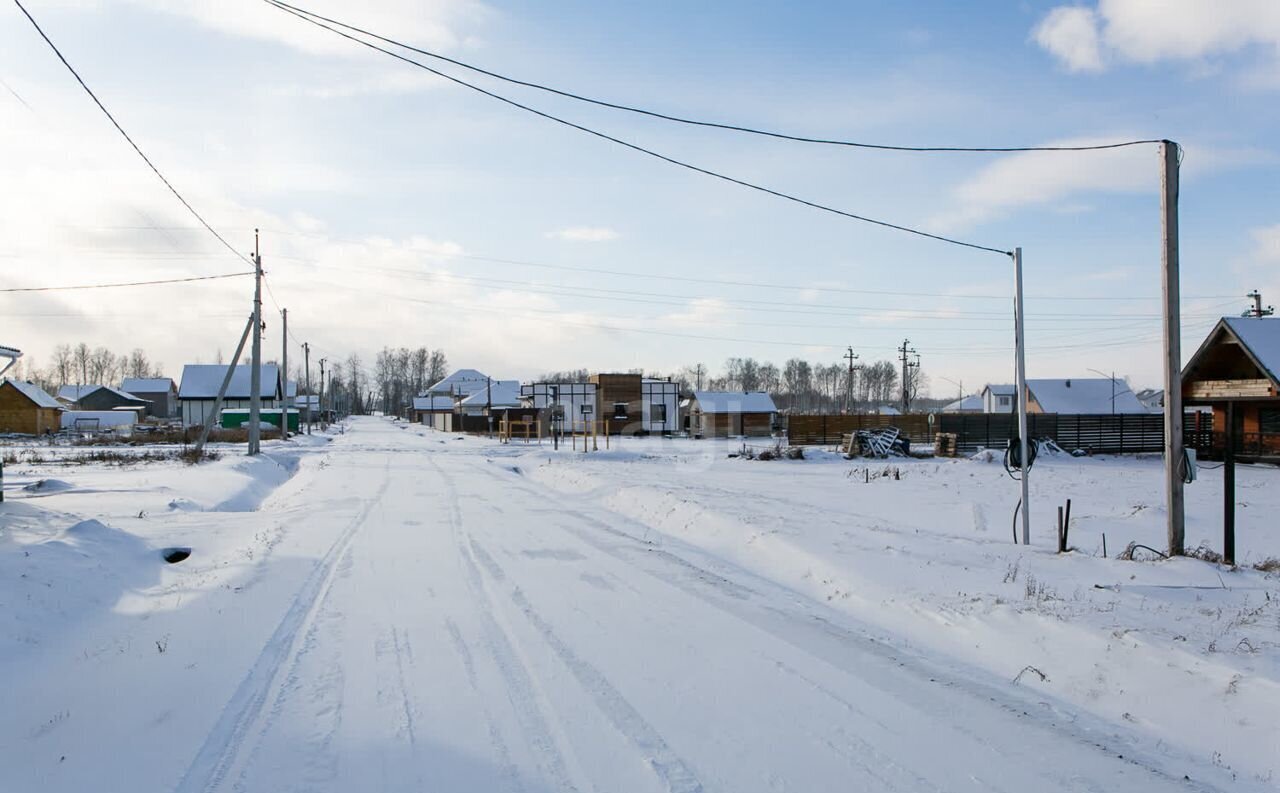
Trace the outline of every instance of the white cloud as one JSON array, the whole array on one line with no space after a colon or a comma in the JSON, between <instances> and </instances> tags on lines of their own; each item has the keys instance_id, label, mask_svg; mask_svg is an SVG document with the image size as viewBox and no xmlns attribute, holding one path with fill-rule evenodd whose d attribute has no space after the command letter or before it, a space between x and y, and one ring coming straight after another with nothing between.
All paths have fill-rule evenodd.
<instances>
[{"instance_id":1,"label":"white cloud","mask_svg":"<svg viewBox=\"0 0 1280 793\"><path fill-rule=\"evenodd\" d=\"M1159 178L1158 149L1152 145L1101 150L1070 155L1059 152L1024 152L1008 155L985 167L953 190L952 207L934 216L929 224L939 232L953 232L1006 214L1017 207L1056 204L1053 211L1080 212L1089 209L1077 196L1100 193L1136 193L1157 191ZM1183 180L1209 171L1274 161L1274 155L1250 149L1215 149L1184 145ZM1128 133L1103 137L1074 138L1049 142L1046 146L1089 146L1137 137Z\"/></svg>"},{"instance_id":2,"label":"white cloud","mask_svg":"<svg viewBox=\"0 0 1280 793\"><path fill-rule=\"evenodd\" d=\"M546 232L544 236L548 238L579 242L601 242L615 240L620 236L615 230L605 227L593 227L579 226L577 227L570 227L554 231Z\"/></svg>"},{"instance_id":3,"label":"white cloud","mask_svg":"<svg viewBox=\"0 0 1280 793\"><path fill-rule=\"evenodd\" d=\"M1056 56L1071 71L1101 71L1113 60L1150 64L1166 61L1196 62L1212 56L1234 53L1258 44L1280 53L1280 3L1275 0L1231 0L1227 2L1212 0L1099 0L1096 9L1079 5L1059 6L1051 10L1032 33L1039 45Z\"/></svg>"},{"instance_id":4,"label":"white cloud","mask_svg":"<svg viewBox=\"0 0 1280 793\"><path fill-rule=\"evenodd\" d=\"M1258 263L1275 264L1280 264L1280 223L1273 225L1254 229L1251 234L1254 241L1254 248L1251 254L1252 260Z\"/></svg>"},{"instance_id":5,"label":"white cloud","mask_svg":"<svg viewBox=\"0 0 1280 793\"><path fill-rule=\"evenodd\" d=\"M1052 9L1032 34L1039 45L1059 58L1070 71L1095 72L1104 70L1096 12L1089 8L1080 6L1063 6Z\"/></svg>"},{"instance_id":6,"label":"white cloud","mask_svg":"<svg viewBox=\"0 0 1280 793\"><path fill-rule=\"evenodd\" d=\"M466 29L485 20L492 12L478 0L369 0L359 3L350 3L343 0L308 0L302 7L319 14L428 49L456 49L469 41ZM228 3L185 0L132 0L137 4L158 11L188 18L204 26L228 34L275 41L312 54L367 57L371 51L333 33L315 26L287 12L259 2Z\"/></svg>"}]
</instances>

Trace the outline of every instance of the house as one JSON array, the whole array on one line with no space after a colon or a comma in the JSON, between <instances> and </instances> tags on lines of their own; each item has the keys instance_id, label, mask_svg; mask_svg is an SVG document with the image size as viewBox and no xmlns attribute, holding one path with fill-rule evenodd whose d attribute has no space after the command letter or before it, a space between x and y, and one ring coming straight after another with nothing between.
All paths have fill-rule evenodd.
<instances>
[{"instance_id":1,"label":"house","mask_svg":"<svg viewBox=\"0 0 1280 793\"><path fill-rule=\"evenodd\" d=\"M695 391L688 405L689 432L696 437L765 436L772 435L777 409L772 399L766 392Z\"/></svg>"},{"instance_id":2,"label":"house","mask_svg":"<svg viewBox=\"0 0 1280 793\"><path fill-rule=\"evenodd\" d=\"M1026 381L1028 396L1027 409L1029 413L1082 414L1104 415L1146 413L1150 412L1121 380L1109 378L1073 378L1069 379L1030 379Z\"/></svg>"},{"instance_id":3,"label":"house","mask_svg":"<svg viewBox=\"0 0 1280 793\"><path fill-rule=\"evenodd\" d=\"M1273 459L1280 455L1280 319L1265 317L1228 317L1221 319L1189 361L1182 372L1183 401L1189 406L1204 405L1212 408L1212 450L1223 450L1230 425L1234 451L1242 456Z\"/></svg>"},{"instance_id":4,"label":"house","mask_svg":"<svg viewBox=\"0 0 1280 793\"><path fill-rule=\"evenodd\" d=\"M63 407L55 398L33 383L7 379L0 382L0 432L39 435L60 431Z\"/></svg>"},{"instance_id":5,"label":"house","mask_svg":"<svg viewBox=\"0 0 1280 793\"><path fill-rule=\"evenodd\" d=\"M1163 390L1147 388L1139 391L1135 394L1136 398L1146 407L1149 412L1156 413L1161 413L1163 410Z\"/></svg>"},{"instance_id":6,"label":"house","mask_svg":"<svg viewBox=\"0 0 1280 793\"><path fill-rule=\"evenodd\" d=\"M563 383L537 382L521 386L521 395L531 407L540 411L547 411L547 419L553 431L558 430L565 432L582 432L590 428L590 424L597 419L597 385L589 382L567 382Z\"/></svg>"},{"instance_id":7,"label":"house","mask_svg":"<svg viewBox=\"0 0 1280 793\"><path fill-rule=\"evenodd\" d=\"M501 380L491 382L462 399L457 401L458 410L465 415L481 416L490 414L490 410L513 409L522 407L521 386L519 380Z\"/></svg>"},{"instance_id":8,"label":"house","mask_svg":"<svg viewBox=\"0 0 1280 793\"><path fill-rule=\"evenodd\" d=\"M446 394L463 397L469 396L476 391L484 388L491 382L491 378L474 369L460 369L425 389L424 394Z\"/></svg>"},{"instance_id":9,"label":"house","mask_svg":"<svg viewBox=\"0 0 1280 793\"><path fill-rule=\"evenodd\" d=\"M412 399L412 420L417 423L430 425L447 432L451 428L444 426L446 422L437 418L451 416L455 409L455 401L452 396L445 394L425 394Z\"/></svg>"},{"instance_id":10,"label":"house","mask_svg":"<svg viewBox=\"0 0 1280 793\"><path fill-rule=\"evenodd\" d=\"M82 396L86 395L102 387L100 384L90 384L88 385L64 385L59 388L56 394L56 398L63 406L70 407L77 406Z\"/></svg>"},{"instance_id":11,"label":"house","mask_svg":"<svg viewBox=\"0 0 1280 793\"><path fill-rule=\"evenodd\" d=\"M228 370L228 366L223 364L189 364L184 367L178 394L179 405L184 426L200 426L212 412L217 395ZM223 401L222 408L250 408L252 373L252 365L242 364L235 367ZM261 409L279 411L282 398L282 388L279 369L275 364L265 364L261 366L259 395L261 400Z\"/></svg>"},{"instance_id":12,"label":"house","mask_svg":"<svg viewBox=\"0 0 1280 793\"><path fill-rule=\"evenodd\" d=\"M871 412L876 415L884 415L893 416L902 415L901 409L891 405L880 405Z\"/></svg>"},{"instance_id":13,"label":"house","mask_svg":"<svg viewBox=\"0 0 1280 793\"><path fill-rule=\"evenodd\" d=\"M177 414L177 386L171 378L162 377L160 378L125 378L121 385L121 390L148 402L148 415L158 418L174 418Z\"/></svg>"},{"instance_id":14,"label":"house","mask_svg":"<svg viewBox=\"0 0 1280 793\"><path fill-rule=\"evenodd\" d=\"M668 434L679 431L679 385L667 379L647 378L638 373L599 373L588 377L588 383L595 386L597 420L604 422L600 430L608 434L629 435Z\"/></svg>"},{"instance_id":15,"label":"house","mask_svg":"<svg viewBox=\"0 0 1280 793\"><path fill-rule=\"evenodd\" d=\"M1013 384L987 384L981 393L982 405L982 412L987 414L998 413L1011 413L1015 410L1014 402L1017 392L1017 387Z\"/></svg>"},{"instance_id":16,"label":"house","mask_svg":"<svg viewBox=\"0 0 1280 793\"><path fill-rule=\"evenodd\" d=\"M133 410L135 420L145 415L150 403L129 392L107 386L92 385L90 386L63 386L59 391L59 400L79 410L100 412L121 409Z\"/></svg>"},{"instance_id":17,"label":"house","mask_svg":"<svg viewBox=\"0 0 1280 793\"><path fill-rule=\"evenodd\" d=\"M973 395L966 396L950 403L941 408L941 412L946 413L984 413L984 401L982 393Z\"/></svg>"}]
</instances>

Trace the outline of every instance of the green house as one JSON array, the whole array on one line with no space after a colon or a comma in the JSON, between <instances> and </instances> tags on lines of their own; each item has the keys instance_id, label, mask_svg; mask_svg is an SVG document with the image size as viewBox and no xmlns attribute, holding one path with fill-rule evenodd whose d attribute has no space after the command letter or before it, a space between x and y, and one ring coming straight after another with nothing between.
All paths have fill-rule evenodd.
<instances>
[{"instance_id":1,"label":"green house","mask_svg":"<svg viewBox=\"0 0 1280 793\"><path fill-rule=\"evenodd\" d=\"M220 426L224 429L238 429L248 424L250 415L250 409L234 408L221 410L221 422ZM279 429L281 416L278 409L271 410L263 408L260 412L260 421L272 425ZM299 411L295 409L288 409L288 430L295 433L299 427Z\"/></svg>"}]
</instances>

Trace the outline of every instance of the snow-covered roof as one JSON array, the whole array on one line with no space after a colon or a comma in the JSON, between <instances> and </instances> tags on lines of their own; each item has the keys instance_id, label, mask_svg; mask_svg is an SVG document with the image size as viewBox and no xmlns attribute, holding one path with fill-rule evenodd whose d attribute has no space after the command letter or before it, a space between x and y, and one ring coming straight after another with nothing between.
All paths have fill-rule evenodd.
<instances>
[{"instance_id":1,"label":"snow-covered roof","mask_svg":"<svg viewBox=\"0 0 1280 793\"><path fill-rule=\"evenodd\" d=\"M1280 383L1280 319L1267 317L1227 317L1222 319L1274 382Z\"/></svg>"},{"instance_id":2,"label":"snow-covered roof","mask_svg":"<svg viewBox=\"0 0 1280 793\"><path fill-rule=\"evenodd\" d=\"M1113 381L1109 378L1073 378L1069 379L1035 379L1027 380L1028 391L1044 413L1075 414L1148 413L1148 408L1142 404L1122 380ZM1114 411L1112 400L1114 388Z\"/></svg>"},{"instance_id":3,"label":"snow-covered roof","mask_svg":"<svg viewBox=\"0 0 1280 793\"><path fill-rule=\"evenodd\" d=\"M122 383L122 390L133 394L166 392L170 390L174 384L171 378L164 377L162 378L125 378Z\"/></svg>"},{"instance_id":4,"label":"snow-covered roof","mask_svg":"<svg viewBox=\"0 0 1280 793\"><path fill-rule=\"evenodd\" d=\"M942 408L942 412L981 412L984 407L983 399L981 395L969 395L948 404Z\"/></svg>"},{"instance_id":5,"label":"snow-covered roof","mask_svg":"<svg viewBox=\"0 0 1280 793\"><path fill-rule=\"evenodd\" d=\"M1 382L10 384L39 407L63 409L63 405L37 385L31 382L16 380L6 379Z\"/></svg>"},{"instance_id":6,"label":"snow-covered roof","mask_svg":"<svg viewBox=\"0 0 1280 793\"><path fill-rule=\"evenodd\" d=\"M103 387L97 384L92 384L88 385L64 385L59 388L57 394L58 398L73 402L77 401L83 397Z\"/></svg>"},{"instance_id":7,"label":"snow-covered roof","mask_svg":"<svg viewBox=\"0 0 1280 793\"><path fill-rule=\"evenodd\" d=\"M769 393L756 391L744 392L714 391L694 391L694 398L703 413L775 413L777 409Z\"/></svg>"},{"instance_id":8,"label":"snow-covered roof","mask_svg":"<svg viewBox=\"0 0 1280 793\"><path fill-rule=\"evenodd\" d=\"M881 405L875 409L876 414L881 415L901 415L901 410L895 407L888 405Z\"/></svg>"},{"instance_id":9,"label":"snow-covered roof","mask_svg":"<svg viewBox=\"0 0 1280 793\"><path fill-rule=\"evenodd\" d=\"M413 402L413 409L427 411L452 411L454 404L452 397L445 395L427 395L414 397Z\"/></svg>"},{"instance_id":10,"label":"snow-covered roof","mask_svg":"<svg viewBox=\"0 0 1280 793\"><path fill-rule=\"evenodd\" d=\"M984 389L984 394L987 390L996 395L1006 395L1011 396L1017 393L1016 384L987 384Z\"/></svg>"},{"instance_id":11,"label":"snow-covered roof","mask_svg":"<svg viewBox=\"0 0 1280 793\"><path fill-rule=\"evenodd\" d=\"M472 394L476 389L484 387L490 378L475 369L460 369L427 388L427 393L446 393L466 395Z\"/></svg>"},{"instance_id":12,"label":"snow-covered roof","mask_svg":"<svg viewBox=\"0 0 1280 793\"><path fill-rule=\"evenodd\" d=\"M228 369L226 364L189 364L184 366L179 393L179 399L215 399ZM251 394L251 365L242 364L236 366L225 397L233 399L242 399L249 398ZM279 389L279 370L275 364L264 364L261 368L260 396L264 398L275 398Z\"/></svg>"},{"instance_id":13,"label":"snow-covered roof","mask_svg":"<svg viewBox=\"0 0 1280 793\"><path fill-rule=\"evenodd\" d=\"M496 407L510 407L521 406L520 382L516 380L506 380L502 381L493 381L491 389L482 387L460 402L463 407L481 407L491 404Z\"/></svg>"}]
</instances>

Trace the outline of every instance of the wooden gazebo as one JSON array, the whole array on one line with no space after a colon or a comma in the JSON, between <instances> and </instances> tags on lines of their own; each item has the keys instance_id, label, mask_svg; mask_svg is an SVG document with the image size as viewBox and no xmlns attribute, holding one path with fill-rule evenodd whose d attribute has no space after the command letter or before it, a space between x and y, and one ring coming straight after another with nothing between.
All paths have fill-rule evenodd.
<instances>
[{"instance_id":1,"label":"wooden gazebo","mask_svg":"<svg viewBox=\"0 0 1280 793\"><path fill-rule=\"evenodd\" d=\"M1212 408L1212 422L1208 433L1197 433L1208 440L1199 444L1200 450L1222 458L1224 465L1224 559L1234 564L1234 472L1236 459L1280 461L1280 319L1261 317L1226 317L1219 321L1182 371L1183 402L1187 405L1206 405Z\"/></svg>"}]
</instances>

